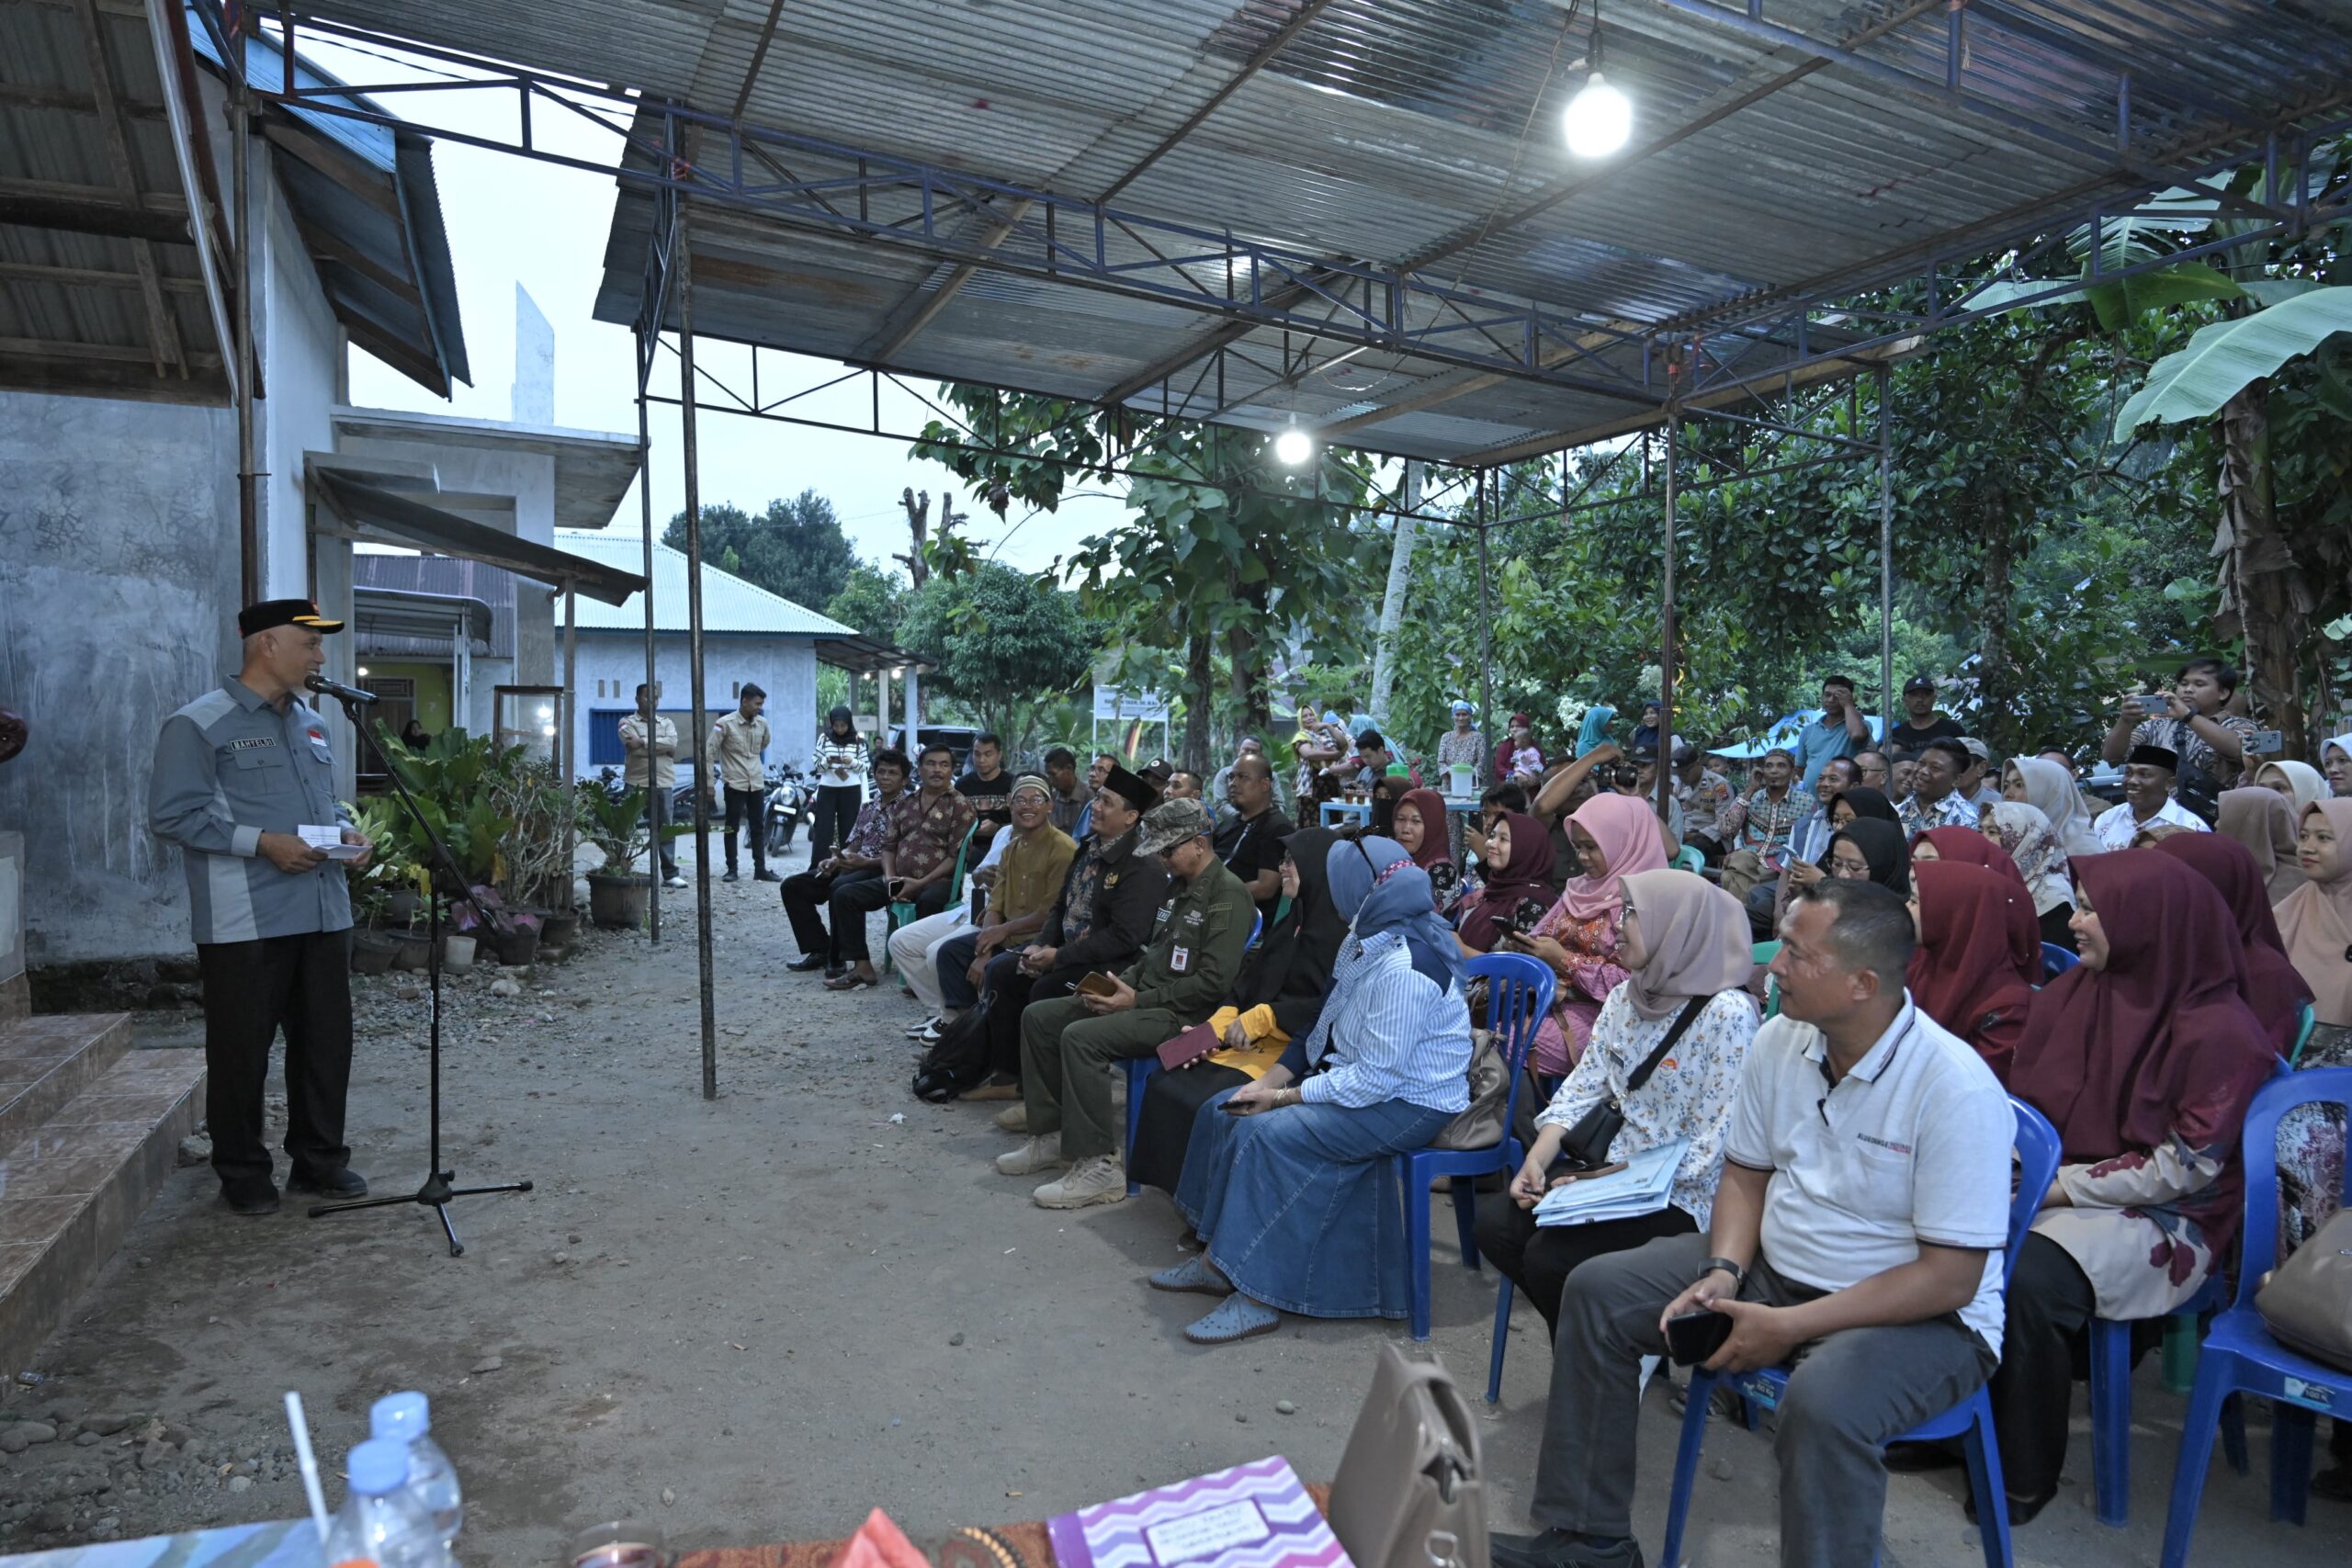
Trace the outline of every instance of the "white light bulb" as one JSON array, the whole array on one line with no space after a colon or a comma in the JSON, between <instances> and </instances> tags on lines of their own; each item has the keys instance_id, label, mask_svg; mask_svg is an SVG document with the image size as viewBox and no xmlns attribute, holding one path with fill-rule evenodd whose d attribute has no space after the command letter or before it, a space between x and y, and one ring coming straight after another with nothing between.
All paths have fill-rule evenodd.
<instances>
[{"instance_id":1,"label":"white light bulb","mask_svg":"<svg viewBox=\"0 0 2352 1568\"><path fill-rule=\"evenodd\" d=\"M1278 434L1273 445L1274 457L1286 466L1296 467L1306 464L1315 454L1315 442L1306 432L1293 425Z\"/></svg>"},{"instance_id":2,"label":"white light bulb","mask_svg":"<svg viewBox=\"0 0 2352 1568\"><path fill-rule=\"evenodd\" d=\"M1617 152L1629 140L1633 112L1631 102L1623 93L1606 82L1600 72L1595 71L1567 105L1563 117L1563 131L1569 151L1578 158L1598 159Z\"/></svg>"},{"instance_id":3,"label":"white light bulb","mask_svg":"<svg viewBox=\"0 0 2352 1568\"><path fill-rule=\"evenodd\" d=\"M356 673L359 678L364 679L368 678L370 672L368 667L361 666L356 668Z\"/></svg>"}]
</instances>

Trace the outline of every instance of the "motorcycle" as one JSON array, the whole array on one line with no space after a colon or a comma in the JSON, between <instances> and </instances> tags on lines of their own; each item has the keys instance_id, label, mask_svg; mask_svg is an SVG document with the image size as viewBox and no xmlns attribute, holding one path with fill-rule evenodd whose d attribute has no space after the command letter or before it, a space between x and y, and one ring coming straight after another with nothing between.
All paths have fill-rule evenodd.
<instances>
[{"instance_id":1,"label":"motorcycle","mask_svg":"<svg viewBox=\"0 0 2352 1568\"><path fill-rule=\"evenodd\" d=\"M766 770L767 787L763 816L765 855L780 858L789 846L799 825L809 814L814 797L813 790L797 768L775 763Z\"/></svg>"}]
</instances>

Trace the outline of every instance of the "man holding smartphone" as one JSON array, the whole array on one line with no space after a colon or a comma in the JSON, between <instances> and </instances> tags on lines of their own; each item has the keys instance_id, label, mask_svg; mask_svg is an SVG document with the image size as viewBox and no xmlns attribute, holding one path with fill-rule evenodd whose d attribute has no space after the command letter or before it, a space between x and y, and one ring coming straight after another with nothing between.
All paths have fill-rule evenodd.
<instances>
[{"instance_id":1,"label":"man holding smartphone","mask_svg":"<svg viewBox=\"0 0 2352 1568\"><path fill-rule=\"evenodd\" d=\"M824 982L828 989L845 990L879 984L870 955L865 916L893 902L913 903L921 916L944 909L956 862L976 817L970 801L954 789L954 752L944 744L935 743L923 749L918 764L921 788L900 799L890 810L881 847L881 877L836 885L830 898L831 938L847 972Z\"/></svg>"},{"instance_id":2,"label":"man holding smartphone","mask_svg":"<svg viewBox=\"0 0 2352 1568\"><path fill-rule=\"evenodd\" d=\"M1735 1372L1796 1362L1777 1415L1781 1562L1867 1564L1878 1556L1885 1486L1883 1444L1973 1394L1998 1364L2014 1115L2000 1084L1974 1051L1917 1010L1904 984L1916 937L1905 901L1873 882L1827 880L1798 895L1781 926L1783 944L1770 969L1781 988L1781 1010L1756 1033L1740 1072L1709 1234L1669 1237L1586 1261L1566 1278L1532 1515L1542 1533L1491 1537L1493 1568L1640 1568L1631 1523L1641 1359L1669 1350L1668 1323L1697 1310L1730 1319L1707 1367Z\"/></svg>"}]
</instances>

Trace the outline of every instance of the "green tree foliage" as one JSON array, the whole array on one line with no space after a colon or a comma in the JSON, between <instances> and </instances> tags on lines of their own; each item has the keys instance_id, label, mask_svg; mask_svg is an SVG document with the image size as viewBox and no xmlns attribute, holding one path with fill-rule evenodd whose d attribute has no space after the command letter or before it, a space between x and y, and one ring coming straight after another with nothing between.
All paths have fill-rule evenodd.
<instances>
[{"instance_id":1,"label":"green tree foliage","mask_svg":"<svg viewBox=\"0 0 2352 1568\"><path fill-rule=\"evenodd\" d=\"M702 510L701 540L704 560L808 609L822 607L842 590L859 563L829 501L813 490L804 490L797 498L771 501L764 512L755 517L730 504L706 505ZM680 551L685 548L684 513L671 520L662 541Z\"/></svg>"},{"instance_id":2,"label":"green tree foliage","mask_svg":"<svg viewBox=\"0 0 2352 1568\"><path fill-rule=\"evenodd\" d=\"M831 619L852 626L864 636L886 642L898 641L899 623L905 612L909 592L900 574L860 561L854 564L842 587L825 603L822 612Z\"/></svg>"},{"instance_id":3,"label":"green tree foliage","mask_svg":"<svg viewBox=\"0 0 2352 1568\"><path fill-rule=\"evenodd\" d=\"M1097 640L1071 595L995 562L978 562L967 571L935 577L910 597L899 629L901 643L939 661L939 669L926 679L931 689L967 705L1016 751L1025 746L1040 709L1068 696L1088 680Z\"/></svg>"}]
</instances>

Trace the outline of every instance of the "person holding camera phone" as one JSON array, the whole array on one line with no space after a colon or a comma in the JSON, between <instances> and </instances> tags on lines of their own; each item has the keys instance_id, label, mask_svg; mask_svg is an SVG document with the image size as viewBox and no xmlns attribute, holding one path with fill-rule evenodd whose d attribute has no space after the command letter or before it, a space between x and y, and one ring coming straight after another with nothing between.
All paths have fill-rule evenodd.
<instances>
[{"instance_id":1,"label":"person holding camera phone","mask_svg":"<svg viewBox=\"0 0 2352 1568\"><path fill-rule=\"evenodd\" d=\"M1748 922L1739 902L1694 874L1668 869L1626 877L1618 956L1630 974L1601 1008L1585 1054L1537 1119L1538 1134L1510 1187L1510 1205L1481 1204L1476 1232L1477 1250L1524 1293L1555 1333L1561 1291L1573 1269L1590 1258L1703 1229L1709 1223L1739 1067L1760 1021L1756 1003L1744 989L1753 966ZM1648 1215L1599 1223L1539 1227L1534 1208L1551 1187L1579 1179L1582 1168L1611 1169L1629 1157L1679 1140L1686 1143L1666 1206Z\"/></svg>"},{"instance_id":2,"label":"person holding camera phone","mask_svg":"<svg viewBox=\"0 0 2352 1568\"><path fill-rule=\"evenodd\" d=\"M2126 695L2100 748L2104 761L2121 763L2133 750L2143 747L2162 748L2177 755L2176 771L2198 770L2221 784L2235 780L2246 763L2256 728L2252 719L2226 711L2240 682L2240 671L2218 658L2198 657L2181 665L2171 691Z\"/></svg>"},{"instance_id":3,"label":"person holding camera phone","mask_svg":"<svg viewBox=\"0 0 2352 1568\"><path fill-rule=\"evenodd\" d=\"M879 984L871 962L865 916L893 902L913 903L919 916L936 914L944 908L956 859L976 818L970 800L953 787L954 752L943 743L924 747L918 760L920 789L901 796L889 811L881 845L881 877L835 885L829 898L831 938L845 972L823 982L829 990L848 990Z\"/></svg>"},{"instance_id":4,"label":"person holding camera phone","mask_svg":"<svg viewBox=\"0 0 2352 1568\"><path fill-rule=\"evenodd\" d=\"M1753 1036L1738 1076L1708 1229L1591 1258L1568 1276L1561 1301L1548 1406L1531 1513L1540 1534L1491 1536L1493 1568L1639 1568L1632 1525L1641 1359L1720 1338L1704 1364L1720 1372L1794 1364L1778 1411L1780 1560L1785 1564L1867 1564L1878 1556L1886 1483L1884 1442L1974 1393L1998 1365L2004 1322L2002 1249L2007 1239L2015 1116L2000 1084L1973 1051L1918 1010L1904 987L1916 936L1904 901L1874 882L1829 879L1800 894L1781 924L1783 945L1771 965L1782 1009Z\"/></svg>"}]
</instances>

